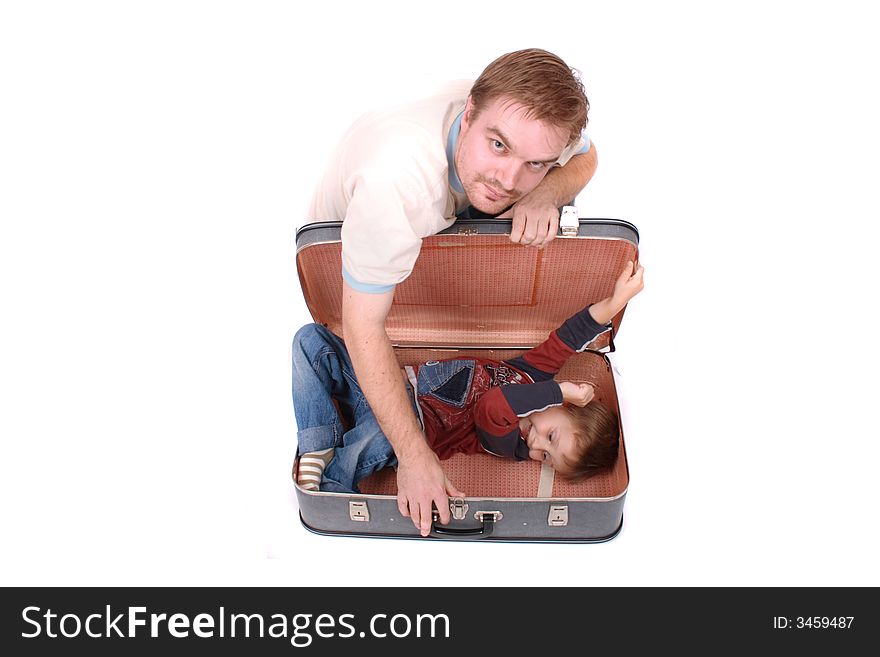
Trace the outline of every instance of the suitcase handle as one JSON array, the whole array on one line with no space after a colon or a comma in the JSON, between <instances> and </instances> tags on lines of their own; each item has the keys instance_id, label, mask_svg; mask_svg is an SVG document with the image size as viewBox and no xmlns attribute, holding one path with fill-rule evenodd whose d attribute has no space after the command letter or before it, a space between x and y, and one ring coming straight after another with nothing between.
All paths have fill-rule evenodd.
<instances>
[{"instance_id":1,"label":"suitcase handle","mask_svg":"<svg viewBox=\"0 0 880 657\"><path fill-rule=\"evenodd\" d=\"M495 515L490 513L480 516L481 526L476 528L454 528L446 527L437 524L438 518L435 512L435 514L430 533L431 537L452 540L477 540L486 538L492 535L496 519Z\"/></svg>"}]
</instances>

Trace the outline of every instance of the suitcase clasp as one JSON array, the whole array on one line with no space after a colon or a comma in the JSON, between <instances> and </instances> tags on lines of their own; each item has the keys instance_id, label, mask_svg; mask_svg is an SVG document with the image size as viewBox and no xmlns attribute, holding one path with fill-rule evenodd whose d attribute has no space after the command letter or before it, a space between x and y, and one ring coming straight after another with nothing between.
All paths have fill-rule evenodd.
<instances>
[{"instance_id":1,"label":"suitcase clasp","mask_svg":"<svg viewBox=\"0 0 880 657\"><path fill-rule=\"evenodd\" d=\"M568 505L551 505L548 520L548 526L566 526L568 523Z\"/></svg>"},{"instance_id":2,"label":"suitcase clasp","mask_svg":"<svg viewBox=\"0 0 880 657\"><path fill-rule=\"evenodd\" d=\"M352 521L365 522L369 522L369 512L367 506L366 501L349 501L350 518Z\"/></svg>"},{"instance_id":3,"label":"suitcase clasp","mask_svg":"<svg viewBox=\"0 0 880 657\"><path fill-rule=\"evenodd\" d=\"M456 520L462 520L467 517L468 505L463 498L452 498L449 505L452 518Z\"/></svg>"},{"instance_id":4,"label":"suitcase clasp","mask_svg":"<svg viewBox=\"0 0 880 657\"><path fill-rule=\"evenodd\" d=\"M576 206L568 205L562 208L559 224L560 231L563 236L577 236L579 228L579 213Z\"/></svg>"}]
</instances>

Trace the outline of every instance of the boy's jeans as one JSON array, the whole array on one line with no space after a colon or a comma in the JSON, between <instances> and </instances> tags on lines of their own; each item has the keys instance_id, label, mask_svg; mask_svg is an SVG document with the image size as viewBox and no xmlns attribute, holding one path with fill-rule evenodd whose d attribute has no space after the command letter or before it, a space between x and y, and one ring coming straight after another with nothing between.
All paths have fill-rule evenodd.
<instances>
[{"instance_id":1,"label":"boy's jeans","mask_svg":"<svg viewBox=\"0 0 880 657\"><path fill-rule=\"evenodd\" d=\"M300 329L294 337L292 355L292 389L294 410L298 431L298 455L335 447L334 457L324 471L320 490L335 492L358 492L357 483L363 478L384 467L397 465L397 460L390 444L382 432L356 380L353 367L344 343L325 327L317 324L308 324ZM346 417L351 419L352 429L345 431L333 401L334 397Z\"/></svg>"}]
</instances>

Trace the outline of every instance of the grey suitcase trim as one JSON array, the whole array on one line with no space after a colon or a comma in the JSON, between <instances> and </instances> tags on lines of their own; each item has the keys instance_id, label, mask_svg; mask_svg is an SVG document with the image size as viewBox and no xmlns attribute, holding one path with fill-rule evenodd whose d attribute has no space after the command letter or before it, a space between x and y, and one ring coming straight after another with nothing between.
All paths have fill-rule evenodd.
<instances>
[{"instance_id":1,"label":"grey suitcase trim","mask_svg":"<svg viewBox=\"0 0 880 657\"><path fill-rule=\"evenodd\" d=\"M317 535L328 536L336 536L356 538L376 538L422 540L443 540L464 541L470 539L442 537L433 535L425 537L415 534L376 534L372 533L322 530L311 526L304 520L301 511L299 517L304 528ZM623 516L621 515L620 523L613 533L606 536L595 538L563 538L547 537L543 535L539 538L505 538L493 535L479 540L486 542L549 543L589 544L606 542L615 538L623 528Z\"/></svg>"},{"instance_id":2,"label":"grey suitcase trim","mask_svg":"<svg viewBox=\"0 0 880 657\"><path fill-rule=\"evenodd\" d=\"M616 496L605 498L524 498L470 497L464 499L467 505L467 516L460 520L452 519L449 525L438 527L459 531L470 531L475 535L462 537L433 535L429 537L440 540L468 540L522 542L561 542L584 543L604 542L615 537L621 531L626 490ZM315 534L372 537L401 538L422 538L410 519L400 515L395 497L387 495L354 494L304 490L295 484L301 524ZM493 512L502 514L501 519L492 523L491 534L481 536L479 515ZM552 507L567 507L567 525L551 525ZM356 520L351 511L352 504L361 504L365 507ZM591 536L584 536L584 527L590 527Z\"/></svg>"},{"instance_id":3,"label":"grey suitcase trim","mask_svg":"<svg viewBox=\"0 0 880 657\"><path fill-rule=\"evenodd\" d=\"M639 241L638 229L632 224L623 220L613 219L583 219L579 220L579 228L577 236L567 236L559 235L556 239L588 238L611 239L620 239L628 241L637 246ZM295 239L297 252L306 247L320 243L339 242L342 221L311 222L297 230ZM448 228L441 231L436 235L479 234L510 234L512 220L506 219L459 219Z\"/></svg>"}]
</instances>

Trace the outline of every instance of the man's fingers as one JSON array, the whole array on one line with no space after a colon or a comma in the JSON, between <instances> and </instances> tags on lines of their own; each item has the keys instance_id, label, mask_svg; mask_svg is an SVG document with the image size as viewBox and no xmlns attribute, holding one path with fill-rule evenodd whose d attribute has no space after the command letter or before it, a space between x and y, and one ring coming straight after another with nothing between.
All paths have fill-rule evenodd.
<instances>
[{"instance_id":1,"label":"man's fingers","mask_svg":"<svg viewBox=\"0 0 880 657\"><path fill-rule=\"evenodd\" d=\"M521 241L523 231L526 225L525 218L523 215L514 214L511 227L510 240L515 243L517 243Z\"/></svg>"},{"instance_id":2,"label":"man's fingers","mask_svg":"<svg viewBox=\"0 0 880 657\"><path fill-rule=\"evenodd\" d=\"M555 239L558 229L558 224L559 220L558 217L551 217L549 223L547 232L543 239L542 243L539 246L539 248L544 248L551 242Z\"/></svg>"},{"instance_id":3,"label":"man's fingers","mask_svg":"<svg viewBox=\"0 0 880 657\"><path fill-rule=\"evenodd\" d=\"M535 231L535 235L532 241L532 245L538 248L543 248L548 244L556 237L556 233L558 229L558 217L551 215L544 215L534 220Z\"/></svg>"},{"instance_id":4,"label":"man's fingers","mask_svg":"<svg viewBox=\"0 0 880 657\"><path fill-rule=\"evenodd\" d=\"M439 516L440 523L445 525L449 523L451 519L451 515L449 507L449 501L445 494L441 497L435 498L434 505L436 505Z\"/></svg>"},{"instance_id":5,"label":"man's fingers","mask_svg":"<svg viewBox=\"0 0 880 657\"><path fill-rule=\"evenodd\" d=\"M536 217L530 222L533 226L532 237L530 244L537 247L543 246L545 240L548 234L549 226L549 217Z\"/></svg>"},{"instance_id":6,"label":"man's fingers","mask_svg":"<svg viewBox=\"0 0 880 657\"><path fill-rule=\"evenodd\" d=\"M558 212L550 216L549 227L547 237L547 242L552 241L555 237L558 231L559 227L559 217Z\"/></svg>"},{"instance_id":7,"label":"man's fingers","mask_svg":"<svg viewBox=\"0 0 880 657\"><path fill-rule=\"evenodd\" d=\"M425 507L421 507L422 512L420 520L420 532L422 536L428 536L432 527L433 519L433 514L429 505L425 511ZM447 519L444 521L441 514L440 522L448 525L449 517L449 512L447 507Z\"/></svg>"},{"instance_id":8,"label":"man's fingers","mask_svg":"<svg viewBox=\"0 0 880 657\"><path fill-rule=\"evenodd\" d=\"M445 486L448 497L466 497L466 494L460 491L447 477Z\"/></svg>"},{"instance_id":9,"label":"man's fingers","mask_svg":"<svg viewBox=\"0 0 880 657\"><path fill-rule=\"evenodd\" d=\"M527 246L532 245L536 238L536 232L537 228L534 221L526 219L524 222L524 227L520 241L522 244Z\"/></svg>"},{"instance_id":10,"label":"man's fingers","mask_svg":"<svg viewBox=\"0 0 880 657\"><path fill-rule=\"evenodd\" d=\"M406 498L401 495L398 495L397 500L398 509L402 516L409 517L408 502Z\"/></svg>"},{"instance_id":11,"label":"man's fingers","mask_svg":"<svg viewBox=\"0 0 880 657\"><path fill-rule=\"evenodd\" d=\"M410 516L412 521L414 525L417 529L421 529L422 522L422 518L421 509L419 505L415 503L410 503Z\"/></svg>"}]
</instances>

